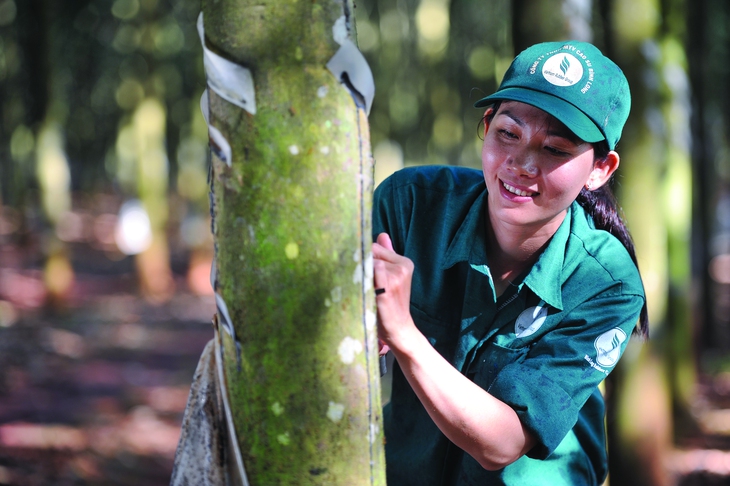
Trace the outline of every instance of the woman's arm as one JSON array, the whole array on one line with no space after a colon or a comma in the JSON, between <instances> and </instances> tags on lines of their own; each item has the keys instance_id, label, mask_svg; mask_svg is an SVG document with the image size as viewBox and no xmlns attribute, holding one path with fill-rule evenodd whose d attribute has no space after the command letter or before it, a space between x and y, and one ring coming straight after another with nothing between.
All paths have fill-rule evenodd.
<instances>
[{"instance_id":1,"label":"woman's arm","mask_svg":"<svg viewBox=\"0 0 730 486\"><path fill-rule=\"evenodd\" d=\"M410 292L413 264L410 260L395 253L388 235L384 233L379 235L373 246L375 287L387 290L377 297L379 324L379 337L392 351L410 385L440 430L455 444L469 454L486 469L493 470L502 468L518 459L535 445L535 439L522 425L514 410L465 377L437 352L415 325L410 314Z\"/></svg>"}]
</instances>

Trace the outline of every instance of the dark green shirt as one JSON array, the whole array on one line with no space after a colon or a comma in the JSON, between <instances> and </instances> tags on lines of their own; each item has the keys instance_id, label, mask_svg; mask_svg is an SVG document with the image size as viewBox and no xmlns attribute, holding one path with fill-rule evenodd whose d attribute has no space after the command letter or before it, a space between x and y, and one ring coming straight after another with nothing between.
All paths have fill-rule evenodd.
<instances>
[{"instance_id":1,"label":"dark green shirt","mask_svg":"<svg viewBox=\"0 0 730 486\"><path fill-rule=\"evenodd\" d=\"M600 485L607 473L603 399L597 387L615 365L626 346L645 300L640 276L625 247L609 233L595 229L592 219L575 202L542 254L526 275L497 298L488 267L485 226L488 197L481 170L431 166L401 170L377 187L374 200L373 233L386 232L391 236L395 251L415 261L410 311L417 326L440 354L465 375L516 411L523 425L537 437L537 444L527 455L499 471L489 472L441 434L408 384L396 362L393 371L392 399L384 410L388 485Z\"/></svg>"}]
</instances>

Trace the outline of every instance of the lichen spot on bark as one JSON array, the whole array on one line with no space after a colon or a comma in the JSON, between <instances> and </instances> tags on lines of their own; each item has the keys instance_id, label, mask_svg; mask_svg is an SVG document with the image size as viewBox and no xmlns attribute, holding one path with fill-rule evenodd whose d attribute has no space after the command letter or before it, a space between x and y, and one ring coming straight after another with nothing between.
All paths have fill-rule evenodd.
<instances>
[{"instance_id":1,"label":"lichen spot on bark","mask_svg":"<svg viewBox=\"0 0 730 486\"><path fill-rule=\"evenodd\" d=\"M271 409L272 413L276 416L280 416L284 411L284 407L277 401L272 404Z\"/></svg>"},{"instance_id":2,"label":"lichen spot on bark","mask_svg":"<svg viewBox=\"0 0 730 486\"><path fill-rule=\"evenodd\" d=\"M330 401L328 407L327 416L331 421L336 423L340 421L344 415L345 405Z\"/></svg>"},{"instance_id":3,"label":"lichen spot on bark","mask_svg":"<svg viewBox=\"0 0 730 486\"><path fill-rule=\"evenodd\" d=\"M291 260L298 258L299 254L299 248L298 244L294 242L291 242L286 245L285 250L286 257Z\"/></svg>"},{"instance_id":4,"label":"lichen spot on bark","mask_svg":"<svg viewBox=\"0 0 730 486\"><path fill-rule=\"evenodd\" d=\"M352 364L355 359L357 355L363 351L363 347L362 343L358 340L348 336L343 339L340 344L338 348L338 353L342 362L345 364Z\"/></svg>"}]
</instances>

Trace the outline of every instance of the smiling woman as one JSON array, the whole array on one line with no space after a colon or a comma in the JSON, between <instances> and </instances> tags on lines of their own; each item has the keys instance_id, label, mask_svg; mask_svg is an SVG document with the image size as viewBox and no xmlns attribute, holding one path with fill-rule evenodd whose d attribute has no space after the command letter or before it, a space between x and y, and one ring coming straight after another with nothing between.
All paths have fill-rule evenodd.
<instances>
[{"instance_id":1,"label":"smiling woman","mask_svg":"<svg viewBox=\"0 0 730 486\"><path fill-rule=\"evenodd\" d=\"M600 485L607 475L603 398L596 387L615 366L632 333L646 334L645 298L631 240L612 202L607 185L620 163L615 147L628 114L630 101L627 82L620 69L589 43L571 42L538 44L524 51L513 62L498 91L475 104L486 109L481 171L450 167L424 167L401 170L381 184L375 192L373 222L374 287L386 290L377 295L380 340L395 356L391 400L384 413L388 484Z\"/></svg>"}]
</instances>

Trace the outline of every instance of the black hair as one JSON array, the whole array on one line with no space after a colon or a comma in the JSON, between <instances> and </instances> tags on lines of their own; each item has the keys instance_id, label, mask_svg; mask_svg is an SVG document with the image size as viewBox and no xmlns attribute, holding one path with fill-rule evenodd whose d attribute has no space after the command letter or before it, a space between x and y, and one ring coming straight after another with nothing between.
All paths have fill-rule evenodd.
<instances>
[{"instance_id":1,"label":"black hair","mask_svg":"<svg viewBox=\"0 0 730 486\"><path fill-rule=\"evenodd\" d=\"M638 270L638 262L635 251L635 247L619 206L610 186L614 178L613 174L610 180L598 189L592 190L583 187L576 200L593 219L596 228L607 231L619 240L627 250ZM633 333L645 339L649 337L649 326L647 305L645 301L641 310L638 324ZM607 157L609 150L606 140L592 144L596 162L603 160Z\"/></svg>"},{"instance_id":2,"label":"black hair","mask_svg":"<svg viewBox=\"0 0 730 486\"><path fill-rule=\"evenodd\" d=\"M586 213L590 215L597 229L604 230L608 232L619 240L627 250L638 270L638 261L636 256L635 247L619 206L610 186L613 182L615 173L607 183L595 190L589 190L584 186L576 199ZM634 329L633 334L648 340L649 330L648 309L645 301L640 313L638 325ZM610 151L607 141L603 140L592 144L594 151L594 163L605 160ZM480 127L482 123L491 122L502 101L497 101L492 107L492 111L481 119L478 129L481 135Z\"/></svg>"}]
</instances>

